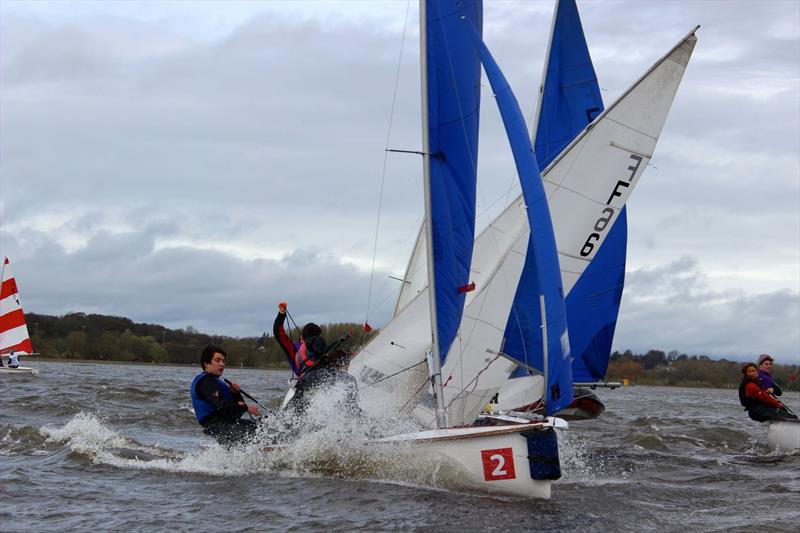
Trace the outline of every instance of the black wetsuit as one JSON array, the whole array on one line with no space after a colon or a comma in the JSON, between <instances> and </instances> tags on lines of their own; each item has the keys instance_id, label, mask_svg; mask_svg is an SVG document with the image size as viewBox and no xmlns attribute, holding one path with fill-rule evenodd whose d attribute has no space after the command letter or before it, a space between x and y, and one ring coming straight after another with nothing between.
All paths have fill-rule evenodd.
<instances>
[{"instance_id":1,"label":"black wetsuit","mask_svg":"<svg viewBox=\"0 0 800 533\"><path fill-rule=\"evenodd\" d=\"M200 379L196 385L196 393L199 398L212 404L214 409L213 413L203 419L200 423L204 429L204 433L214 437L222 444L235 444L253 436L256 429L256 421L240 418L246 412L247 408L240 393L232 393L232 399L227 399L220 389L220 385L215 376L208 374Z\"/></svg>"}]
</instances>

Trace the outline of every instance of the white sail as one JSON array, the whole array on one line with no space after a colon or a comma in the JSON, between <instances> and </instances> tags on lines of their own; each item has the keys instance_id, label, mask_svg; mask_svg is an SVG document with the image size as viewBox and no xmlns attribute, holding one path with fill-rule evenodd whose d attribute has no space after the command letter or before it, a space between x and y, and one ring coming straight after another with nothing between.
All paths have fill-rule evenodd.
<instances>
[{"instance_id":1,"label":"white sail","mask_svg":"<svg viewBox=\"0 0 800 533\"><path fill-rule=\"evenodd\" d=\"M601 245L650 160L696 42L695 29L676 46L578 136L545 171L544 178L550 207L554 217L554 226L565 294L569 292Z\"/></svg>"},{"instance_id":2,"label":"white sail","mask_svg":"<svg viewBox=\"0 0 800 533\"><path fill-rule=\"evenodd\" d=\"M601 114L544 170L543 175L555 231L565 295L569 292L599 248L650 160L696 42L695 29ZM396 307L396 315L425 287L425 238L422 230L411 256Z\"/></svg>"},{"instance_id":3,"label":"white sail","mask_svg":"<svg viewBox=\"0 0 800 533\"><path fill-rule=\"evenodd\" d=\"M522 199L518 198L476 238L471 269L471 280L477 289L468 293L459 333L448 354L442 373L444 401L450 423L457 425L472 422L488 400L506 380L515 364L498 356L510 308L524 263L529 231L527 216ZM350 372L366 383L381 380L383 387L396 393L401 403L418 390L427 376L424 365L426 354L430 348L429 323L429 310L427 306L427 288L423 288L378 334L351 362Z\"/></svg>"}]
</instances>

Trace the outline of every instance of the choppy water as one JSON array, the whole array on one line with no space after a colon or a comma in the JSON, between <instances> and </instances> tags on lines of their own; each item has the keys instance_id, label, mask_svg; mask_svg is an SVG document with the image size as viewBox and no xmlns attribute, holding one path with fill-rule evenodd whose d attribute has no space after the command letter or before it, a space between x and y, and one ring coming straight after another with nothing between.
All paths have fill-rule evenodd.
<instances>
[{"instance_id":1,"label":"choppy water","mask_svg":"<svg viewBox=\"0 0 800 533\"><path fill-rule=\"evenodd\" d=\"M439 479L437 490L423 485L431 479L401 482L386 480L398 473L390 458L377 462L359 449L348 449L339 427L349 425L329 412L321 418L337 422L302 440L292 451L270 456L252 448L228 453L202 434L192 415L187 389L196 368L34 362L38 376L0 375L0 531L110 530L143 531L385 530L502 531L748 531L756 528L777 531L800 531L800 455L783 456L766 447L766 428L747 419L738 405L736 391L640 387L600 392L608 410L600 420L572 424L569 430L560 432L563 478L554 485L550 501L528 501L463 493L450 481ZM225 373L263 403L279 404L288 372L228 369ZM800 411L800 394L791 392L786 403ZM370 409L380 402L366 396Z\"/></svg>"}]
</instances>

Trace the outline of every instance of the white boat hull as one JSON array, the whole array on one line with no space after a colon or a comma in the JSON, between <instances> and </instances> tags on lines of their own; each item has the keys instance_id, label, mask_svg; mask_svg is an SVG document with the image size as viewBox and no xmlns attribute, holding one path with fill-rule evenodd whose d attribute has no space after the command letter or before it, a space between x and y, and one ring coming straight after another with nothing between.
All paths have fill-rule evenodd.
<instances>
[{"instance_id":1,"label":"white boat hull","mask_svg":"<svg viewBox=\"0 0 800 533\"><path fill-rule=\"evenodd\" d=\"M785 452L791 452L796 450L800 450L800 420L788 420L784 421L772 421L768 422L767 442L770 447Z\"/></svg>"},{"instance_id":2,"label":"white boat hull","mask_svg":"<svg viewBox=\"0 0 800 533\"><path fill-rule=\"evenodd\" d=\"M548 499L551 494L551 482L560 476L556 439L552 420L536 422L503 426L475 426L424 431L399 435L377 440L377 444L396 444L400 453L410 453L416 463L447 472L449 468L460 485L466 488L494 494L501 494L527 498ZM552 435L551 450L556 453L550 457L539 457L539 453L532 453L529 444L529 437L543 437ZM541 474L552 479L534 479L533 470ZM534 466L533 461L541 461Z\"/></svg>"},{"instance_id":3,"label":"white boat hull","mask_svg":"<svg viewBox=\"0 0 800 533\"><path fill-rule=\"evenodd\" d=\"M29 374L34 373L34 369L30 367L21 366L16 368L12 368L5 366L0 368L0 374Z\"/></svg>"},{"instance_id":4,"label":"white boat hull","mask_svg":"<svg viewBox=\"0 0 800 533\"><path fill-rule=\"evenodd\" d=\"M495 417L509 419L508 425L476 426L422 431L366 441L363 455L359 453L355 462L345 453L332 461L338 465L333 468L329 457L322 458L318 465L313 464L317 457L305 464L312 471L321 466L320 472L348 476L359 472L367 477L468 492L479 492L531 499L546 499L550 497L552 481L560 477L557 440L554 427L563 428L568 426L563 420L551 418L533 422L514 417ZM289 449L288 467L297 463L291 452L294 444L274 444L265 447L264 452L281 454Z\"/></svg>"}]
</instances>

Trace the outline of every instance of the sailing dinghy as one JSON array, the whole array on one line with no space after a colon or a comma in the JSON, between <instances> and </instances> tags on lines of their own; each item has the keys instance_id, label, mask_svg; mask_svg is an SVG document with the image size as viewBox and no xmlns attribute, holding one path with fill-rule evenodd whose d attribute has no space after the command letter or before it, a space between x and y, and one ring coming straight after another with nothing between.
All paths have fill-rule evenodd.
<instances>
[{"instance_id":1,"label":"sailing dinghy","mask_svg":"<svg viewBox=\"0 0 800 533\"><path fill-rule=\"evenodd\" d=\"M372 445L411 444L412 455L459 467L463 476L481 490L532 498L549 498L552 481L560 477L556 428L567 424L554 417L490 416L475 424L482 410L520 363L508 354L506 332L518 286L524 276L531 297L525 303L523 348L543 374L545 415L550 415L571 404L573 382L564 298L596 253L649 159L696 40L693 31L547 166L547 177L542 179L518 103L481 39L481 1L438 2L422 0L420 5L423 114L423 169L425 189L425 221L408 266L394 316L352 360L349 371L366 386L375 386L401 409L409 405L420 422L431 429L378 439ZM479 100L481 63L487 73L509 140L523 193L474 239Z\"/></svg>"},{"instance_id":2,"label":"sailing dinghy","mask_svg":"<svg viewBox=\"0 0 800 533\"><path fill-rule=\"evenodd\" d=\"M483 407L512 372L516 364L502 357L503 334L519 278L526 263L536 271L538 300L544 319L538 335L565 376L551 375L571 391L570 366L557 363L568 359L565 310L553 230L541 178L519 106L505 79L482 40L482 0L420 0L420 24L424 198L426 223L424 257L426 286L352 359L349 370L364 386L375 386L397 400L399 410L408 405L424 430L374 439L368 445L408 454L407 461L458 472L460 485L486 492L533 498L550 498L551 482L560 477L556 428L567 426L553 417L498 417L474 424ZM481 64L489 78L509 140L523 193L496 221L475 238L475 229ZM528 240L537 242L529 249Z\"/></svg>"},{"instance_id":3,"label":"sailing dinghy","mask_svg":"<svg viewBox=\"0 0 800 533\"><path fill-rule=\"evenodd\" d=\"M11 272L10 263L6 256L3 262L0 278L2 282L0 289L0 357L6 356L12 352L18 355L34 355L33 350L19 296L15 278ZM34 372L34 368L23 366L12 368L5 365L0 368L0 374L28 374Z\"/></svg>"},{"instance_id":4,"label":"sailing dinghy","mask_svg":"<svg viewBox=\"0 0 800 533\"><path fill-rule=\"evenodd\" d=\"M394 317L353 360L350 370L363 381L377 385L407 401L429 379L435 415L418 404L415 412L438 429L393 438L426 444L428 451L461 460L465 471L487 489L532 497L547 497L551 480L535 479L533 462L541 453L531 448L524 452L537 435L511 420L502 437L507 444L491 443L499 448L512 448L508 455L532 468L521 485L481 476L481 457L497 455L478 436L484 430L471 426L487 401L493 397L520 363L528 362L542 373L544 413L550 416L572 403L572 368L563 294L568 294L599 250L648 162L696 42L695 28L549 163L543 176L543 197L534 192L538 169L524 125L515 100L490 64L488 50L480 43L481 57L508 132L523 192L475 239L470 262L463 261L464 254L450 253L462 260L463 271L455 281L440 280L442 236L437 236L437 210L429 208L406 272ZM436 202L440 168L457 168L453 149L424 142L427 203ZM463 139L464 120L444 113L433 104L446 99L429 94L431 85L443 91L452 75L427 83L428 105L422 111L459 130L450 142ZM529 295L515 311L522 332L516 348L509 343L508 327L518 286ZM473 199L461 196L466 187L459 186L456 192L444 192L446 198L456 198L462 206L474 206ZM469 112L478 106L458 93L448 98ZM431 123L422 131L438 142L445 136ZM432 54L431 22L438 19L428 14L428 65ZM441 317L444 311L464 309L461 316ZM428 374L417 371L428 355ZM551 445L556 452L551 462L557 464L557 444L553 433ZM442 323L453 329L448 333L436 334ZM547 425L558 424L558 419L547 416ZM452 61L440 60L441 65L453 65ZM461 53L467 46L451 47ZM473 165L458 173L466 175Z\"/></svg>"}]
</instances>

